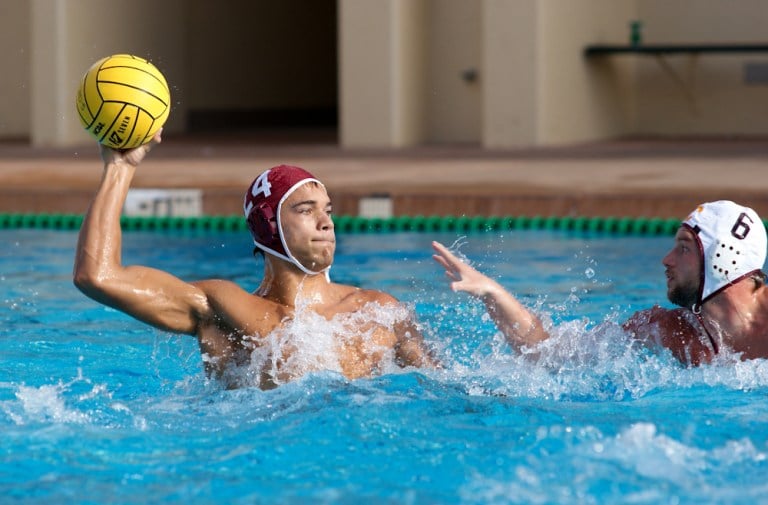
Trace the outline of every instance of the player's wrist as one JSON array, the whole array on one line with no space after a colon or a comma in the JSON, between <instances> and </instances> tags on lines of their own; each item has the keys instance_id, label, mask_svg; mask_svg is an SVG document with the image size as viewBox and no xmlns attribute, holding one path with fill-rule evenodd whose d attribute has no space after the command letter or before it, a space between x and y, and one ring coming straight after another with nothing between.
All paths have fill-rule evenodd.
<instances>
[{"instance_id":1,"label":"player's wrist","mask_svg":"<svg viewBox=\"0 0 768 505\"><path fill-rule=\"evenodd\" d=\"M484 283L482 283L477 291L479 297L485 301L495 301L499 299L502 295L504 293L504 289L496 282L488 278Z\"/></svg>"}]
</instances>

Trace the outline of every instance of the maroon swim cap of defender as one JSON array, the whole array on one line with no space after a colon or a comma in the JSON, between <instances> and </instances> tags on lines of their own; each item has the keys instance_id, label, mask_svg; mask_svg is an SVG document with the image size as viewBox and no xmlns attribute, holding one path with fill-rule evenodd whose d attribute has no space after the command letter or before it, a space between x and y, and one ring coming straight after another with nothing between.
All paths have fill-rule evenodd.
<instances>
[{"instance_id":1,"label":"maroon swim cap of defender","mask_svg":"<svg viewBox=\"0 0 768 505\"><path fill-rule=\"evenodd\" d=\"M255 245L266 252L292 262L296 262L282 239L282 227L280 221L280 211L283 201L289 197L292 192L304 183L312 181L322 185L312 174L301 168L287 165L279 165L264 172L253 181L245 195L244 202L244 212L248 227L253 237Z\"/></svg>"}]
</instances>

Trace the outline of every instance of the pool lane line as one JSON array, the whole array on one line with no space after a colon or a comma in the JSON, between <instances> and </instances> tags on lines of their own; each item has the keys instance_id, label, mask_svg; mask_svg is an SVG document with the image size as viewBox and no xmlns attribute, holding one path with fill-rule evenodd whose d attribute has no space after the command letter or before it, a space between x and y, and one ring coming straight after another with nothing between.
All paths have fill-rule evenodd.
<instances>
[{"instance_id":1,"label":"pool lane line","mask_svg":"<svg viewBox=\"0 0 768 505\"><path fill-rule=\"evenodd\" d=\"M401 216L383 218L342 215L333 217L336 231L342 233L432 232L475 232L525 230L546 230L602 233L618 235L674 235L680 224L680 219L647 218L639 217L531 216ZM239 215L223 216L122 216L121 221L122 228L127 231L135 230L152 231L192 230L199 231L246 231L245 220ZM78 230L82 224L83 216L78 214L16 213L0 213L0 229L35 229Z\"/></svg>"}]
</instances>

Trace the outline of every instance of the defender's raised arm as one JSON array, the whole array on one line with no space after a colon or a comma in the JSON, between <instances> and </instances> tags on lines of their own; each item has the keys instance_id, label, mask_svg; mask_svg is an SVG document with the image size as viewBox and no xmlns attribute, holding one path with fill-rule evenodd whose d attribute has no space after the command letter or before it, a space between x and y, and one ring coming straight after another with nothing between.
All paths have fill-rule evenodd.
<instances>
[{"instance_id":1,"label":"defender's raised arm","mask_svg":"<svg viewBox=\"0 0 768 505\"><path fill-rule=\"evenodd\" d=\"M498 283L467 264L457 257L441 243L433 241L432 246L436 253L432 258L445 269L445 274L450 280L450 286L452 290L465 292L483 301L489 314L498 328L505 336L510 345L516 348L523 346L532 345L548 338L548 334L544 329L539 318L533 314Z\"/></svg>"}]
</instances>

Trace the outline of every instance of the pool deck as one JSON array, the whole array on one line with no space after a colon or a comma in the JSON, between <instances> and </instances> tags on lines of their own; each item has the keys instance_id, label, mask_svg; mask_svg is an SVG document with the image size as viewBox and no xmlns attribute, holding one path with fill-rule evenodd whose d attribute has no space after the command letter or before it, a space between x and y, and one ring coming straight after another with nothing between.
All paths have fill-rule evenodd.
<instances>
[{"instance_id":1,"label":"pool deck","mask_svg":"<svg viewBox=\"0 0 768 505\"><path fill-rule=\"evenodd\" d=\"M189 188L201 190L204 215L240 214L243 190L261 170L282 163L299 165L311 171L328 186L337 215L360 215L362 202L386 202L393 215L610 216L681 218L700 202L717 199L731 199L752 207L762 216L768 217L768 137L688 139L627 139L551 148L494 150L458 145L427 146L397 150L367 149L344 150L327 134L309 132L303 136L256 133L225 136L207 135L167 136L143 163L132 187L168 189ZM0 141L0 212L83 214L100 178L101 165L95 145L88 143L70 149L35 149L20 141Z\"/></svg>"}]
</instances>

